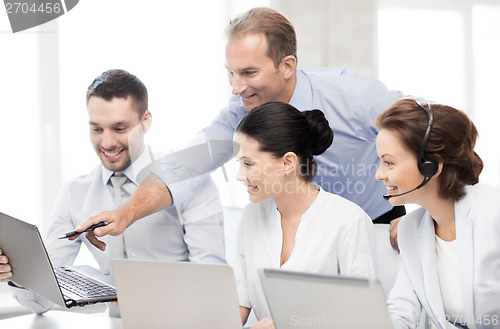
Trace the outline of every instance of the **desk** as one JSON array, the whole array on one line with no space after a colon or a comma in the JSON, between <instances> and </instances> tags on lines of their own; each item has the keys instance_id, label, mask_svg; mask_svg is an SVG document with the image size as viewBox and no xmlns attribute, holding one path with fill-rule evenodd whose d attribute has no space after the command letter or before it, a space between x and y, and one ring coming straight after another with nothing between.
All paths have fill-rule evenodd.
<instances>
[{"instance_id":1,"label":"desk","mask_svg":"<svg viewBox=\"0 0 500 329\"><path fill-rule=\"evenodd\" d=\"M5 329L61 329L65 328L78 329L89 329L93 328L97 329L123 329L123 327L121 319L115 318L110 318L106 313L90 314L85 314L72 312L51 310L42 315L31 314L0 320L0 328Z\"/></svg>"}]
</instances>

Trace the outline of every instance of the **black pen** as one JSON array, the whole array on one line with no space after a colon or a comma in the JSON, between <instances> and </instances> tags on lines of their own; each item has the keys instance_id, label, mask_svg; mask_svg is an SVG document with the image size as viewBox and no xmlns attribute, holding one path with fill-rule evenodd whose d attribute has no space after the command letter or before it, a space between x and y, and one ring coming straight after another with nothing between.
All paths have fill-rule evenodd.
<instances>
[{"instance_id":1,"label":"black pen","mask_svg":"<svg viewBox=\"0 0 500 329\"><path fill-rule=\"evenodd\" d=\"M100 222L100 223L92 225L88 228L82 232L77 232L75 231L69 232L64 235L59 237L59 239L63 239L67 238L90 231L98 227L101 227L106 225L108 223L104 222Z\"/></svg>"}]
</instances>

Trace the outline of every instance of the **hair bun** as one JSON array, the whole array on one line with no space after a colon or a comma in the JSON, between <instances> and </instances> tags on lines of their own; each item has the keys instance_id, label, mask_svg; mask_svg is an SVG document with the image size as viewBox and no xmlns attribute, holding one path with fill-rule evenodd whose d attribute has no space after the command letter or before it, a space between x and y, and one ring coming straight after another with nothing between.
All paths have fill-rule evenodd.
<instances>
[{"instance_id":1,"label":"hair bun","mask_svg":"<svg viewBox=\"0 0 500 329\"><path fill-rule=\"evenodd\" d=\"M328 121L325 117L323 112L319 109L315 109L302 112L307 120L309 126L311 139L313 144L313 155L317 155L321 154L327 150L331 145L333 141L334 134L330 126Z\"/></svg>"}]
</instances>

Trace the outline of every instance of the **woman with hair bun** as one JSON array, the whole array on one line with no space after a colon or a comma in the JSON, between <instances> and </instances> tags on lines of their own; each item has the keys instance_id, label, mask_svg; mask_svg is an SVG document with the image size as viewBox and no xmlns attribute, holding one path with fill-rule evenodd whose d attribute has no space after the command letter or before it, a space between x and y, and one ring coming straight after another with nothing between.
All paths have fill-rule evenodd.
<instances>
[{"instance_id":1,"label":"woman with hair bun","mask_svg":"<svg viewBox=\"0 0 500 329\"><path fill-rule=\"evenodd\" d=\"M333 143L333 133L326 118L320 110L314 110L301 112L289 104L273 102L264 104L250 111L239 124L236 130L235 139L240 148L237 156L240 167L236 178L246 185L251 203L244 210L240 224L235 270L242 320L244 324L252 307L259 321L259 328L273 328L270 313L258 275L258 268L273 268L329 275L337 274L369 278L375 276L373 250L373 224L368 215L357 205L339 196L326 192L311 182L318 168L313 156L323 153Z\"/></svg>"},{"instance_id":2,"label":"woman with hair bun","mask_svg":"<svg viewBox=\"0 0 500 329\"><path fill-rule=\"evenodd\" d=\"M400 265L395 284L388 298L388 308L396 328L417 328L422 307L437 328L500 328L500 189L477 182L484 164L474 150L478 134L475 126L465 113L448 106L437 104L421 104L412 99L401 99L377 118L377 124L380 130L376 141L380 164L375 177L385 183L390 201L393 205L413 203L422 207L403 217L398 226L398 240L400 252Z\"/></svg>"}]
</instances>

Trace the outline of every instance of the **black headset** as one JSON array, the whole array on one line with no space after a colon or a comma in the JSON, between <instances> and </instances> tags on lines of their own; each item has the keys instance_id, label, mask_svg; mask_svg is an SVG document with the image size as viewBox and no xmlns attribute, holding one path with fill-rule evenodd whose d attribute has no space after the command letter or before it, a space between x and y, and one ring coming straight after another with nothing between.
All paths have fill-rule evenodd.
<instances>
[{"instance_id":1,"label":"black headset","mask_svg":"<svg viewBox=\"0 0 500 329\"><path fill-rule=\"evenodd\" d=\"M418 158L418 168L421 174L429 179L437 173L439 164L437 157L431 154L425 153L425 149L431 130L433 122L433 114L430 103L427 101L427 108L423 107L417 100L416 104L423 110L427 113L428 117L428 123L425 134L422 141L419 151Z\"/></svg>"},{"instance_id":2,"label":"black headset","mask_svg":"<svg viewBox=\"0 0 500 329\"><path fill-rule=\"evenodd\" d=\"M438 171L439 163L437 157L431 154L425 153L425 149L431 130L433 122L433 115L430 104L431 103L427 102L427 109L422 106L417 100L416 103L417 105L428 114L428 119L429 117L427 128L420 147L418 157L418 168L420 172L424 177L423 181L415 188L410 190L403 193L392 195L385 194L383 197L386 200L396 197L402 196L419 189L426 185L437 172Z\"/></svg>"}]
</instances>

